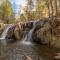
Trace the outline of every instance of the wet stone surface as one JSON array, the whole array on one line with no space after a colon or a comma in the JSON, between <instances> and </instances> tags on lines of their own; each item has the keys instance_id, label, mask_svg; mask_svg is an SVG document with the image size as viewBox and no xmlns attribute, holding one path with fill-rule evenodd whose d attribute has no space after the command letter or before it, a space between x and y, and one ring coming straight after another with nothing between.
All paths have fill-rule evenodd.
<instances>
[{"instance_id":1,"label":"wet stone surface","mask_svg":"<svg viewBox=\"0 0 60 60\"><path fill-rule=\"evenodd\" d=\"M0 44L0 60L53 60L53 56L54 56L56 52L60 52L60 49L52 48L49 47L44 45L36 44L28 45L20 44L19 42L15 42L17 43L9 44L6 46L1 46Z\"/></svg>"}]
</instances>

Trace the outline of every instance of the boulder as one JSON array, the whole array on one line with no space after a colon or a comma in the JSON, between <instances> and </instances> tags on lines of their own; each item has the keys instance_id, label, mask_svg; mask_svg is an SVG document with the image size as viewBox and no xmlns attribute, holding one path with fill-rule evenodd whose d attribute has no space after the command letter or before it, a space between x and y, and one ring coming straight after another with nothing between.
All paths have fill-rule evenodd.
<instances>
[{"instance_id":1,"label":"boulder","mask_svg":"<svg viewBox=\"0 0 60 60\"><path fill-rule=\"evenodd\" d=\"M41 25L38 24L37 27L40 26L38 29L36 27L35 35L36 39L35 40L39 39L37 40L39 41L43 44L49 44L51 46L55 47L60 48L60 21L59 20L55 18L52 22L52 20L48 22L47 20L45 23L42 21L40 21L44 23ZM40 23L40 22L39 21L39 23ZM50 23L51 23L51 24L50 25Z\"/></svg>"},{"instance_id":2,"label":"boulder","mask_svg":"<svg viewBox=\"0 0 60 60\"><path fill-rule=\"evenodd\" d=\"M52 36L51 45L56 47L59 48L60 48L60 26L57 27L53 29L52 30Z\"/></svg>"},{"instance_id":3,"label":"boulder","mask_svg":"<svg viewBox=\"0 0 60 60\"><path fill-rule=\"evenodd\" d=\"M33 28L33 22L24 22L26 23L22 24L22 30L24 31L28 31Z\"/></svg>"},{"instance_id":4,"label":"boulder","mask_svg":"<svg viewBox=\"0 0 60 60\"><path fill-rule=\"evenodd\" d=\"M22 31L20 29L18 24L16 24L16 26L14 30L14 35L17 40L20 40L22 37Z\"/></svg>"},{"instance_id":5,"label":"boulder","mask_svg":"<svg viewBox=\"0 0 60 60\"><path fill-rule=\"evenodd\" d=\"M52 22L51 26L52 30L52 35L51 33L52 37L51 35L51 40L50 44L54 47L60 48L60 20L58 18L54 18L53 21L51 19L51 24Z\"/></svg>"},{"instance_id":6,"label":"boulder","mask_svg":"<svg viewBox=\"0 0 60 60\"><path fill-rule=\"evenodd\" d=\"M0 35L1 35L6 25L4 23L0 23Z\"/></svg>"},{"instance_id":7,"label":"boulder","mask_svg":"<svg viewBox=\"0 0 60 60\"><path fill-rule=\"evenodd\" d=\"M35 32L35 33L37 37L40 41L42 44L49 44L49 43L51 39L51 34L50 29L51 31L50 27L51 28L50 24L48 22L44 24L40 29Z\"/></svg>"},{"instance_id":8,"label":"boulder","mask_svg":"<svg viewBox=\"0 0 60 60\"><path fill-rule=\"evenodd\" d=\"M2 23L0 23L0 31L4 29L4 24Z\"/></svg>"}]
</instances>

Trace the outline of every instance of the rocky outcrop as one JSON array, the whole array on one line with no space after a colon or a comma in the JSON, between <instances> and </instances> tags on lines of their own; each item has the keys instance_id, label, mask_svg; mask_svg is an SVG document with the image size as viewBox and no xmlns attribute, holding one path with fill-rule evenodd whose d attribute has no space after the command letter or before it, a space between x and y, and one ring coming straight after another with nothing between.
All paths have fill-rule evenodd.
<instances>
[{"instance_id":1,"label":"rocky outcrop","mask_svg":"<svg viewBox=\"0 0 60 60\"><path fill-rule=\"evenodd\" d=\"M60 23L59 19L54 18L53 20L48 21L44 23L43 24L40 28L36 30L35 35L39 40L37 41L39 41L43 44L50 44L48 45L60 48ZM42 20L42 22L43 22L43 21ZM37 39L36 38L36 40L37 40Z\"/></svg>"},{"instance_id":2,"label":"rocky outcrop","mask_svg":"<svg viewBox=\"0 0 60 60\"><path fill-rule=\"evenodd\" d=\"M0 23L0 35L1 35L6 25L7 24Z\"/></svg>"},{"instance_id":3,"label":"rocky outcrop","mask_svg":"<svg viewBox=\"0 0 60 60\"><path fill-rule=\"evenodd\" d=\"M19 26L17 23L16 26L14 30L14 35L17 40L19 40L21 38Z\"/></svg>"},{"instance_id":4,"label":"rocky outcrop","mask_svg":"<svg viewBox=\"0 0 60 60\"><path fill-rule=\"evenodd\" d=\"M40 43L44 44L48 44L52 46L59 47L60 49L60 23L59 19L55 18L53 20L51 19L46 18L48 19L42 19L38 21L37 21L35 26L36 26L32 36L34 41L40 42ZM33 27L33 25L34 21L29 22L21 23L16 24L15 28L10 32L14 34L12 35L10 36L13 36L14 35L17 40L21 40L26 31L29 32ZM0 31L2 31L3 30L5 25L4 24L0 24Z\"/></svg>"},{"instance_id":5,"label":"rocky outcrop","mask_svg":"<svg viewBox=\"0 0 60 60\"><path fill-rule=\"evenodd\" d=\"M49 44L49 43L51 40L51 34L50 30L51 32L51 27L49 23L47 22L43 24L44 25L39 28L41 29L38 29L35 33L37 38L39 39L40 43L45 44ZM42 22L43 22L43 21L42 20Z\"/></svg>"},{"instance_id":6,"label":"rocky outcrop","mask_svg":"<svg viewBox=\"0 0 60 60\"><path fill-rule=\"evenodd\" d=\"M33 28L33 22L26 22L21 24L23 32L24 31L28 31Z\"/></svg>"},{"instance_id":7,"label":"rocky outcrop","mask_svg":"<svg viewBox=\"0 0 60 60\"><path fill-rule=\"evenodd\" d=\"M52 36L51 39L52 37L51 41L51 45L56 47L60 48L60 20L56 18L52 20L54 21L50 22L53 24L51 24L52 32Z\"/></svg>"},{"instance_id":8,"label":"rocky outcrop","mask_svg":"<svg viewBox=\"0 0 60 60\"><path fill-rule=\"evenodd\" d=\"M34 41L39 42L43 44L47 44L55 47L59 47L60 49L60 23L59 19L54 18L52 22L51 18L49 21L49 19L45 19L37 21L35 31L34 29L33 35L34 36L32 36ZM24 31L28 31L29 33L29 29L30 31L33 27L33 22L29 22L25 23L21 23L20 26L20 28L18 24L16 26L14 30L14 34L16 38L16 39L20 40L23 36L24 35Z\"/></svg>"}]
</instances>

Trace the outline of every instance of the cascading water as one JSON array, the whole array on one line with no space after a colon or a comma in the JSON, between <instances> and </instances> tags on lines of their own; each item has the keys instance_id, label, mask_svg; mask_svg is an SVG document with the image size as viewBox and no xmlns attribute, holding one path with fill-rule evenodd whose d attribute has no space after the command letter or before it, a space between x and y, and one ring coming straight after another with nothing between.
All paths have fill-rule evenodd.
<instances>
[{"instance_id":1,"label":"cascading water","mask_svg":"<svg viewBox=\"0 0 60 60\"><path fill-rule=\"evenodd\" d=\"M5 39L6 39L7 34L9 30L9 27L10 29L13 25L14 24L10 24L6 27L5 28L2 34L0 39L2 44L5 45L7 44Z\"/></svg>"},{"instance_id":2,"label":"cascading water","mask_svg":"<svg viewBox=\"0 0 60 60\"><path fill-rule=\"evenodd\" d=\"M28 33L28 35L27 33L25 37L22 42L24 44L30 45L31 44L32 44L30 40L32 40L32 36L33 32L36 27L36 22L38 21L34 21L33 23L33 27Z\"/></svg>"}]
</instances>

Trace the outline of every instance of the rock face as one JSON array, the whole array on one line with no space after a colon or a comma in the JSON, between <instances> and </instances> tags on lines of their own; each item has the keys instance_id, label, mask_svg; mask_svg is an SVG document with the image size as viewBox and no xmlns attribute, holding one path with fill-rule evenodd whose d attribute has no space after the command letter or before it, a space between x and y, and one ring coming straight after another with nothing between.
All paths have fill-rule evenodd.
<instances>
[{"instance_id":1,"label":"rock face","mask_svg":"<svg viewBox=\"0 0 60 60\"><path fill-rule=\"evenodd\" d=\"M35 33L37 38L39 39L40 43L45 44L49 44L49 43L51 40L51 31L50 33L51 28L50 24L47 22L42 24L44 25L40 27ZM42 22L43 22L43 21L42 20Z\"/></svg>"},{"instance_id":2,"label":"rock face","mask_svg":"<svg viewBox=\"0 0 60 60\"><path fill-rule=\"evenodd\" d=\"M48 44L52 46L60 48L60 21L58 19L54 18L53 21L51 19L48 23L48 21L42 24L44 25L42 26L37 30L36 30L35 34L36 36L39 40L37 41L39 41L43 44ZM43 22L43 21L42 20L42 22ZM36 40L37 40L37 39L36 38Z\"/></svg>"},{"instance_id":3,"label":"rock face","mask_svg":"<svg viewBox=\"0 0 60 60\"><path fill-rule=\"evenodd\" d=\"M32 36L34 41L39 42L43 44L47 44L52 46L60 48L60 23L59 19L54 18L53 20L49 19L51 20L47 19L43 19L39 21L36 23L36 27L34 31L33 36ZM17 39L21 39L24 34L24 31L28 31L29 33L29 29L30 31L33 27L33 22L26 22L28 23L22 23L21 26L20 30L18 25L17 25L14 31L15 36Z\"/></svg>"},{"instance_id":4,"label":"rock face","mask_svg":"<svg viewBox=\"0 0 60 60\"><path fill-rule=\"evenodd\" d=\"M6 25L2 23L0 23L0 34L1 36L2 32L4 29Z\"/></svg>"},{"instance_id":5,"label":"rock face","mask_svg":"<svg viewBox=\"0 0 60 60\"><path fill-rule=\"evenodd\" d=\"M22 30L24 31L28 31L33 28L33 22L27 22L23 24L22 25Z\"/></svg>"},{"instance_id":6,"label":"rock face","mask_svg":"<svg viewBox=\"0 0 60 60\"><path fill-rule=\"evenodd\" d=\"M54 19L53 23L54 23L52 26L52 36L51 45L55 46L56 47L60 48L60 23L59 19Z\"/></svg>"},{"instance_id":7,"label":"rock face","mask_svg":"<svg viewBox=\"0 0 60 60\"><path fill-rule=\"evenodd\" d=\"M48 44L52 46L54 46L60 48L60 23L59 19L54 18L52 21L52 19L48 20L50 19L42 19L38 21L37 21L35 29L32 36L33 37L33 41L35 41L39 42L43 44ZM35 23L33 21L31 22L20 23L16 24L15 28L10 32L14 34L10 35L13 36L14 35L17 40L21 40L22 39L24 34L25 34L25 31L29 32L33 27L33 23ZM4 29L5 25L4 24L0 24L0 31L2 31Z\"/></svg>"},{"instance_id":8,"label":"rock face","mask_svg":"<svg viewBox=\"0 0 60 60\"><path fill-rule=\"evenodd\" d=\"M14 30L14 35L17 40L20 40L22 37L22 31L20 29L18 24L17 24Z\"/></svg>"}]
</instances>

